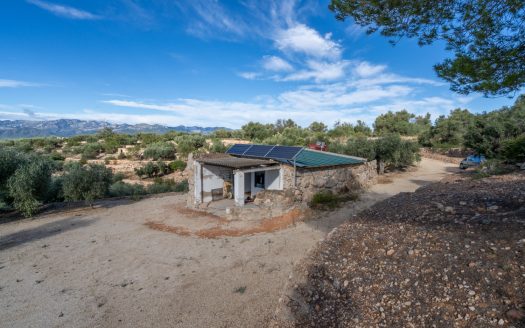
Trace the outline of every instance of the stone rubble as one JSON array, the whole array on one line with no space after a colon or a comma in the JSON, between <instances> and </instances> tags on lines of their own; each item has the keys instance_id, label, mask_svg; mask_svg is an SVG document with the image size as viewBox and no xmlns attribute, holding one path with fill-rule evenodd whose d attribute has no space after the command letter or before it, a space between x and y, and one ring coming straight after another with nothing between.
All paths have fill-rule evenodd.
<instances>
[{"instance_id":1,"label":"stone rubble","mask_svg":"<svg viewBox=\"0 0 525 328\"><path fill-rule=\"evenodd\" d=\"M414 193L403 193L375 205L336 229L315 250L302 271L305 279L297 283L287 302L295 327L525 327L525 174L515 174L478 179L453 174L441 182L422 187Z\"/></svg>"}]
</instances>

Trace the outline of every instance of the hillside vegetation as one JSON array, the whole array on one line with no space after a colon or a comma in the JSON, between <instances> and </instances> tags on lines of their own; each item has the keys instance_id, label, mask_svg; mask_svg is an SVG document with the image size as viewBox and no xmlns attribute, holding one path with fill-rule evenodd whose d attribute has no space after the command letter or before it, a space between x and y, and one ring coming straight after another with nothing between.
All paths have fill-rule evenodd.
<instances>
[{"instance_id":1,"label":"hillside vegetation","mask_svg":"<svg viewBox=\"0 0 525 328\"><path fill-rule=\"evenodd\" d=\"M224 141L231 143L245 140L253 143L306 146L318 142L326 143L329 151L356 156L378 161L380 171L406 168L419 160L419 146L444 149L453 148L463 148L486 155L491 161L491 168L503 164L512 164L525 161L525 97L521 96L513 106L486 113L474 114L465 109L455 109L447 116L439 116L433 124L429 115L417 116L405 110L397 112L388 112L377 117L372 127L359 120L356 124L337 122L330 128L322 122L313 122L307 127L302 127L292 120L278 120L273 124L249 122L237 130L218 129L207 135L183 132L120 134L107 127L95 134L60 138L54 137L5 140L0 142L0 210L16 209L27 216L31 216L42 204L59 201L84 200L88 202L110 196L139 196L149 193L185 190L187 184L184 173L186 159L190 153L224 152L228 146Z\"/></svg>"}]
</instances>

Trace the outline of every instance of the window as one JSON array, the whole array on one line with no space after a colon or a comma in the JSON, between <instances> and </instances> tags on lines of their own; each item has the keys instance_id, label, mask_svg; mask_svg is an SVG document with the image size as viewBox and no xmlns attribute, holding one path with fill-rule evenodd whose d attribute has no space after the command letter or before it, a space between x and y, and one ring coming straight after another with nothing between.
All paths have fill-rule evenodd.
<instances>
[{"instance_id":1,"label":"window","mask_svg":"<svg viewBox=\"0 0 525 328\"><path fill-rule=\"evenodd\" d=\"M265 172L255 172L254 177L254 186L258 188L264 188L265 186Z\"/></svg>"}]
</instances>

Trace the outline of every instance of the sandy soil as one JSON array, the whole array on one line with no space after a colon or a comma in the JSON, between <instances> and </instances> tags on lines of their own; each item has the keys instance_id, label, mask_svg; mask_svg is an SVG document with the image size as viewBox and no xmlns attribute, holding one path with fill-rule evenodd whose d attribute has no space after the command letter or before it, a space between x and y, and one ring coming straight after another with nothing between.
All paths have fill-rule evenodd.
<instances>
[{"instance_id":1,"label":"sandy soil","mask_svg":"<svg viewBox=\"0 0 525 328\"><path fill-rule=\"evenodd\" d=\"M321 214L319 219L302 222L283 230L249 236L209 239L180 235L148 228L146 222L168 220L184 215L177 205L185 200L183 195L171 195L145 199L139 202L113 201L94 209L83 209L41 216L36 219L0 224L0 327L112 327L116 326L155 327L258 327L267 325L274 312L277 300L292 268L330 231L353 215L379 201L401 192L413 191L422 185L439 180L448 173L455 171L455 165L424 158L417 170L391 176L392 183L375 185L356 202L347 204L339 210ZM194 224L199 225L197 216Z\"/></svg>"}]
</instances>

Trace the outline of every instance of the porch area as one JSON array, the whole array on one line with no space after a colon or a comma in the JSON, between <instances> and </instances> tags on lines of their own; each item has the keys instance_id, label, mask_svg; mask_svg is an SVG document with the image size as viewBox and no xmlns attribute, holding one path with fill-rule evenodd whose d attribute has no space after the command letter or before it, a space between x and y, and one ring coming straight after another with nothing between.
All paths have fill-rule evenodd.
<instances>
[{"instance_id":1,"label":"porch area","mask_svg":"<svg viewBox=\"0 0 525 328\"><path fill-rule=\"evenodd\" d=\"M206 157L195 160L194 167L194 184L193 188L195 205L206 204L222 200L232 200L235 206L243 206L252 203L258 193L264 190L283 190L283 173L280 164L274 161L265 159L238 158L226 155L216 155L212 157ZM222 201L221 203L231 203Z\"/></svg>"}]
</instances>

